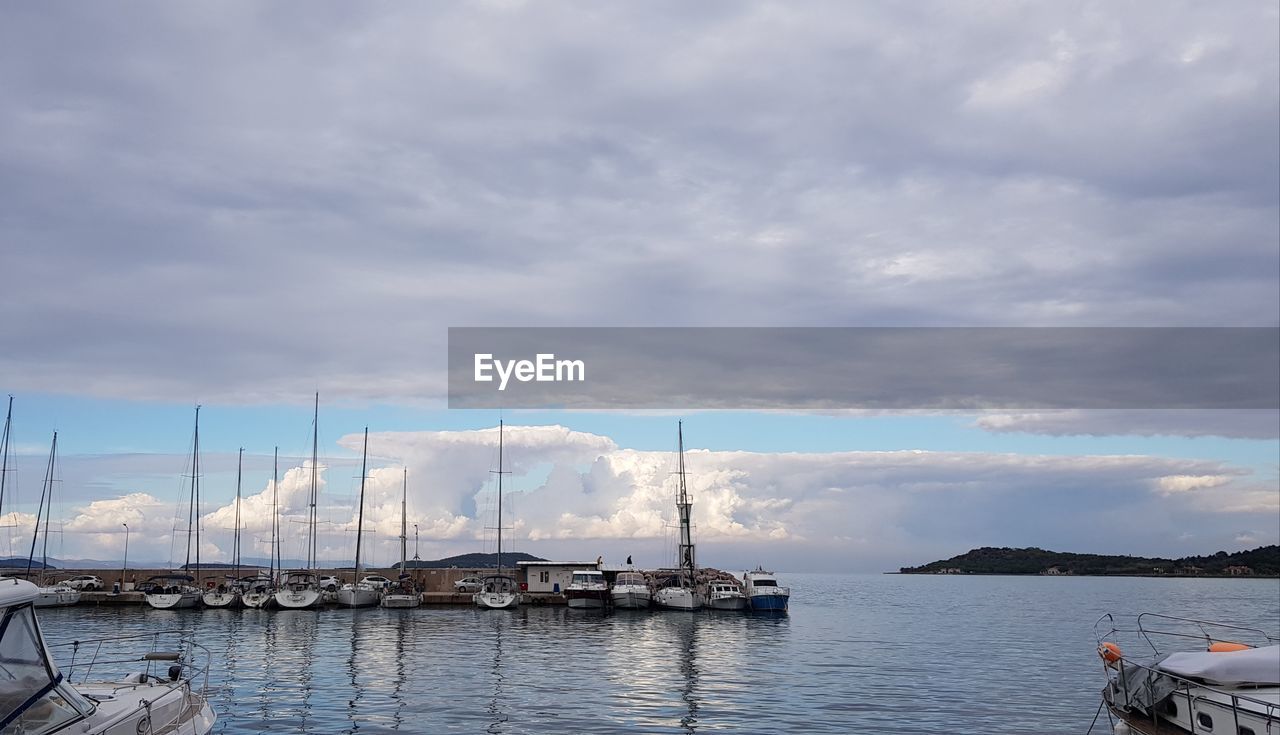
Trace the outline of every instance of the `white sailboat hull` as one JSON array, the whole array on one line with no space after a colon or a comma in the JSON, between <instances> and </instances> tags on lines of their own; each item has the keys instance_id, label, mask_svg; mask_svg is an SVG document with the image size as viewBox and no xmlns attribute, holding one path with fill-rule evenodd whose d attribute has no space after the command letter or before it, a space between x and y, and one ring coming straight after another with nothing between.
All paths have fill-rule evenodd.
<instances>
[{"instance_id":1,"label":"white sailboat hull","mask_svg":"<svg viewBox=\"0 0 1280 735\"><path fill-rule=\"evenodd\" d=\"M345 607L364 607L375 606L379 603L380 591L366 585L346 585L338 590L336 594L336 601L338 605Z\"/></svg>"},{"instance_id":2,"label":"white sailboat hull","mask_svg":"<svg viewBox=\"0 0 1280 735\"><path fill-rule=\"evenodd\" d=\"M519 599L519 594L511 592L478 592L473 595L473 600L477 606L483 609L513 609L518 607Z\"/></svg>"},{"instance_id":3,"label":"white sailboat hull","mask_svg":"<svg viewBox=\"0 0 1280 735\"><path fill-rule=\"evenodd\" d=\"M202 597L203 602L206 607L215 608L235 608L240 596L233 592L207 592Z\"/></svg>"},{"instance_id":4,"label":"white sailboat hull","mask_svg":"<svg viewBox=\"0 0 1280 735\"><path fill-rule=\"evenodd\" d=\"M302 590L283 590L276 592L273 599L276 605L282 609L309 609L317 607L322 603L322 593L315 589L304 589Z\"/></svg>"},{"instance_id":5,"label":"white sailboat hull","mask_svg":"<svg viewBox=\"0 0 1280 735\"><path fill-rule=\"evenodd\" d=\"M420 594L385 594L382 598L380 604L384 608L415 608L421 605L422 599Z\"/></svg>"},{"instance_id":6,"label":"white sailboat hull","mask_svg":"<svg viewBox=\"0 0 1280 735\"><path fill-rule=\"evenodd\" d=\"M194 607L202 600L199 592L192 590L188 590L177 593L153 594L146 595L146 601L149 606L156 609L185 609Z\"/></svg>"},{"instance_id":7,"label":"white sailboat hull","mask_svg":"<svg viewBox=\"0 0 1280 735\"><path fill-rule=\"evenodd\" d=\"M33 603L35 607L53 607L74 605L79 602L81 595L80 591L64 586L38 588L37 596Z\"/></svg>"},{"instance_id":8,"label":"white sailboat hull","mask_svg":"<svg viewBox=\"0 0 1280 735\"><path fill-rule=\"evenodd\" d=\"M702 609L703 605L702 596L692 589L675 587L661 588L655 594L653 600L654 605L660 609L694 611Z\"/></svg>"},{"instance_id":9,"label":"white sailboat hull","mask_svg":"<svg viewBox=\"0 0 1280 735\"><path fill-rule=\"evenodd\" d=\"M266 607L274 600L274 593L265 591L263 592L250 592L246 593L241 597L241 601L244 607L252 609L261 609Z\"/></svg>"}]
</instances>

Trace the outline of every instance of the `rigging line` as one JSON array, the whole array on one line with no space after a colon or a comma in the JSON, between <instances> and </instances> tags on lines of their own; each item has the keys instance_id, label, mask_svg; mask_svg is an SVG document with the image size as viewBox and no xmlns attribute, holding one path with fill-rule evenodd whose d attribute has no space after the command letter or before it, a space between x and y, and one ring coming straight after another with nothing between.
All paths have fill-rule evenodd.
<instances>
[{"instance_id":1,"label":"rigging line","mask_svg":"<svg viewBox=\"0 0 1280 735\"><path fill-rule=\"evenodd\" d=\"M30 577L31 569L33 562L35 548L39 534L40 518L44 510L46 489L49 483L49 479L52 475L55 451L56 451L57 432L55 431L53 435L53 439L46 471L45 481L42 485L41 497L34 527L31 548L29 555L27 567L27 576Z\"/></svg>"},{"instance_id":2,"label":"rigging line","mask_svg":"<svg viewBox=\"0 0 1280 735\"><path fill-rule=\"evenodd\" d=\"M3 458L0 464L0 515L2 515L6 477L9 470L8 465L10 442L12 408L14 397L11 395L8 396L8 407L3 432L3 437L0 443L0 454Z\"/></svg>"}]
</instances>

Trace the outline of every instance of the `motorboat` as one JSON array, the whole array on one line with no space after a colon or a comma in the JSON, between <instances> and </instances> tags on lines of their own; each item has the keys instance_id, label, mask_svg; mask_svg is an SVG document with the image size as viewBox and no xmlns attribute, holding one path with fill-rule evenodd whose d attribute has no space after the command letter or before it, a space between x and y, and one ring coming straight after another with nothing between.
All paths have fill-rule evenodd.
<instances>
[{"instance_id":1,"label":"motorboat","mask_svg":"<svg viewBox=\"0 0 1280 735\"><path fill-rule=\"evenodd\" d=\"M0 689L0 733L87 733L91 735L113 735L117 733L171 733L175 735L208 735L216 724L216 716L204 695L208 672L208 650L189 640L181 640L175 650L158 650L152 646L126 656L120 648L159 640L163 634L152 633L101 640L79 640L59 646L46 645L33 606L38 593L35 584L21 580L0 577L0 607L5 625L0 626L0 651L4 651L5 686ZM132 670L112 673L111 666L126 663ZM59 652L68 663L61 668L54 659ZM90 673L103 678L88 682ZM204 662L196 666L197 654ZM201 683L199 692L194 688L197 681Z\"/></svg>"},{"instance_id":2,"label":"motorboat","mask_svg":"<svg viewBox=\"0 0 1280 735\"><path fill-rule=\"evenodd\" d=\"M473 602L482 609L513 609L519 606L520 592L515 579L508 575L498 574L481 577L481 590L473 594Z\"/></svg>"},{"instance_id":3,"label":"motorboat","mask_svg":"<svg viewBox=\"0 0 1280 735\"><path fill-rule=\"evenodd\" d=\"M380 606L384 608L415 608L420 606L422 602L422 595L410 575L402 574L394 585L385 591L380 601Z\"/></svg>"},{"instance_id":4,"label":"motorboat","mask_svg":"<svg viewBox=\"0 0 1280 735\"><path fill-rule=\"evenodd\" d=\"M157 609L183 609L196 607L202 601L202 593L194 584L194 578L189 574L172 574L152 576L147 580L153 584L145 595L145 600L150 607Z\"/></svg>"},{"instance_id":5,"label":"motorboat","mask_svg":"<svg viewBox=\"0 0 1280 735\"><path fill-rule=\"evenodd\" d=\"M706 607L715 610L740 611L748 608L748 601L741 586L733 579L714 579L708 586Z\"/></svg>"},{"instance_id":6,"label":"motorboat","mask_svg":"<svg viewBox=\"0 0 1280 735\"><path fill-rule=\"evenodd\" d=\"M761 566L753 571L745 572L743 578L744 591L748 601L749 608L754 611L772 611L783 612L788 611L790 591L789 587L779 586L775 575L771 572L765 571Z\"/></svg>"},{"instance_id":7,"label":"motorboat","mask_svg":"<svg viewBox=\"0 0 1280 735\"><path fill-rule=\"evenodd\" d=\"M1261 630L1220 623L1148 613L1138 615L1136 629L1119 629L1111 615L1104 615L1095 625L1095 634L1106 621L1111 630L1098 635L1098 653L1108 680L1101 696L1111 715L1119 721L1113 732L1124 735L1174 735L1224 732L1233 735L1257 735L1280 732L1280 638Z\"/></svg>"},{"instance_id":8,"label":"motorboat","mask_svg":"<svg viewBox=\"0 0 1280 735\"><path fill-rule=\"evenodd\" d=\"M563 591L568 607L575 609L602 609L610 603L610 594L609 587L602 572L595 570L575 570L572 574L571 582Z\"/></svg>"},{"instance_id":9,"label":"motorboat","mask_svg":"<svg viewBox=\"0 0 1280 735\"><path fill-rule=\"evenodd\" d=\"M316 573L307 570L290 570L284 572L278 589L274 595L274 603L276 607L283 609L310 609L320 606L323 601L323 597Z\"/></svg>"},{"instance_id":10,"label":"motorboat","mask_svg":"<svg viewBox=\"0 0 1280 735\"><path fill-rule=\"evenodd\" d=\"M619 572L610 591L613 606L618 609L649 609L651 602L651 593L646 578L640 572Z\"/></svg>"}]
</instances>

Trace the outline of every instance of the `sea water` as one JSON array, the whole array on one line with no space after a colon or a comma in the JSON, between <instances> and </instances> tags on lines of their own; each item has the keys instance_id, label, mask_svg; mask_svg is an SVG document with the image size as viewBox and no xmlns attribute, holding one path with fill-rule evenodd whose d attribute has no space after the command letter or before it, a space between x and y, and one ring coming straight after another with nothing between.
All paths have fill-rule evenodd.
<instances>
[{"instance_id":1,"label":"sea water","mask_svg":"<svg viewBox=\"0 0 1280 735\"><path fill-rule=\"evenodd\" d=\"M602 612L528 606L512 611L487 611L464 607L298 611L214 610L159 611L146 608L83 607L39 610L49 643L173 628L187 629L213 653L208 696L218 716L217 733L839 733L1084 734L1097 713L1104 672L1095 650L1094 621L1108 611L1123 623L1146 611L1250 625L1280 636L1280 580L1230 579L854 575L780 574L780 583L792 587L791 612L783 617L721 612ZM1094 732L1107 732L1105 712Z\"/></svg>"}]
</instances>

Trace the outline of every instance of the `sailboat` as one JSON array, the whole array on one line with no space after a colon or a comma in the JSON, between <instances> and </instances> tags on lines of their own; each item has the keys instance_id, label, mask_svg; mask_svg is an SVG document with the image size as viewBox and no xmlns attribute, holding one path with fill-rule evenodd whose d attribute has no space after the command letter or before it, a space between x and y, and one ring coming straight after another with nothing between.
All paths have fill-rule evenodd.
<instances>
[{"instance_id":1,"label":"sailboat","mask_svg":"<svg viewBox=\"0 0 1280 735\"><path fill-rule=\"evenodd\" d=\"M498 498L497 507L497 573L481 578L481 590L473 594L473 600L478 607L485 609L513 609L519 605L519 588L514 578L503 574L502 561L502 497L503 457L503 438L504 424L500 419L499 438L498 484L497 489Z\"/></svg>"},{"instance_id":2,"label":"sailboat","mask_svg":"<svg viewBox=\"0 0 1280 735\"><path fill-rule=\"evenodd\" d=\"M290 570L283 572L279 588L274 596L275 604L284 609L308 609L317 607L322 604L323 599L316 568L316 552L317 546L316 523L318 454L318 391L315 398L315 409L313 417L313 447L311 467L308 530L308 568L304 570Z\"/></svg>"},{"instance_id":3,"label":"sailboat","mask_svg":"<svg viewBox=\"0 0 1280 735\"><path fill-rule=\"evenodd\" d=\"M678 425L678 468L679 486L677 506L680 524L680 536L677 558L677 569L667 577L666 586L657 590L653 597L653 603L656 607L675 610L700 610L704 603L703 595L696 589L696 580L695 550L691 534L691 504L687 492L682 430L682 421Z\"/></svg>"},{"instance_id":4,"label":"sailboat","mask_svg":"<svg viewBox=\"0 0 1280 735\"><path fill-rule=\"evenodd\" d=\"M233 575L228 578L214 589L206 591L202 598L205 606L215 608L233 608L239 605L242 591L239 578L240 569L241 495L242 463L244 449L240 447L238 456L237 475L237 486L235 512L233 549Z\"/></svg>"},{"instance_id":5,"label":"sailboat","mask_svg":"<svg viewBox=\"0 0 1280 735\"><path fill-rule=\"evenodd\" d=\"M383 588L359 580L362 543L365 484L367 472L367 459L368 427L365 427L364 436L356 545L353 579L351 583L343 585L337 592L337 604L347 607L364 607L377 605Z\"/></svg>"},{"instance_id":6,"label":"sailboat","mask_svg":"<svg viewBox=\"0 0 1280 735\"><path fill-rule=\"evenodd\" d=\"M156 609L174 609L195 607L201 600L200 590L194 585L195 579L189 574L171 573L167 575L155 575L148 580L156 584L146 595L146 603ZM199 506L199 416L200 406L196 405L195 424L193 441L191 486L187 534L187 549L185 569L191 571L192 532L194 527L195 534L196 570L200 569L200 551L198 510Z\"/></svg>"},{"instance_id":7,"label":"sailboat","mask_svg":"<svg viewBox=\"0 0 1280 735\"><path fill-rule=\"evenodd\" d=\"M407 467L405 467L402 487L401 550L400 574L396 584L383 595L380 603L383 608L415 608L421 606L422 596L411 575L407 573Z\"/></svg>"},{"instance_id":8,"label":"sailboat","mask_svg":"<svg viewBox=\"0 0 1280 735\"><path fill-rule=\"evenodd\" d=\"M42 564L39 575L40 582L34 602L35 607L66 606L76 604L80 598L80 592L63 583L46 585L44 578L48 569L47 558L47 550L49 530L49 519L52 513L52 495L56 457L57 433L54 432L50 454L33 536L27 567L27 577L30 578L37 538L40 534L40 523L43 515L44 525L44 539L42 555Z\"/></svg>"},{"instance_id":9,"label":"sailboat","mask_svg":"<svg viewBox=\"0 0 1280 735\"><path fill-rule=\"evenodd\" d=\"M244 606L248 608L258 609L265 608L274 601L274 587L276 568L279 520L278 505L278 447L275 447L273 458L273 479L272 486L273 504L271 544L269 551L269 570L265 579L260 572L254 579L246 581L248 588L242 593L241 600Z\"/></svg>"}]
</instances>

